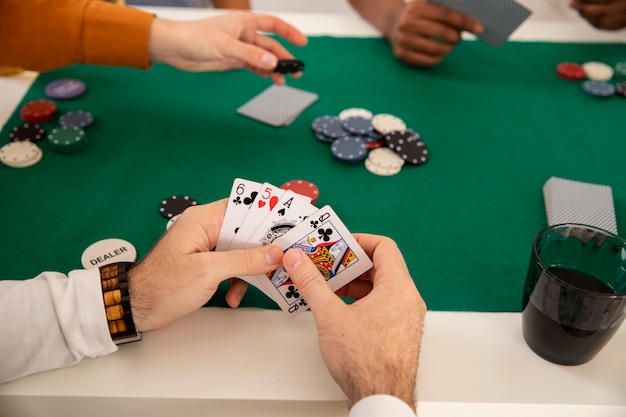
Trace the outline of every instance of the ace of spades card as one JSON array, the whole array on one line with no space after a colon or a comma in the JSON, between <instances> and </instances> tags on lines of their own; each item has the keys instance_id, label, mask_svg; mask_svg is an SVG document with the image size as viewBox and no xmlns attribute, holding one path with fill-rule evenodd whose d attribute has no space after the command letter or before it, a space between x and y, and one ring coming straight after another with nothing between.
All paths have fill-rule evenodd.
<instances>
[{"instance_id":1,"label":"ace of spades card","mask_svg":"<svg viewBox=\"0 0 626 417\"><path fill-rule=\"evenodd\" d=\"M292 248L305 252L315 265L333 291L337 290L369 270L373 265L370 259L330 206L324 207L310 215L307 219L273 242L285 251ZM282 266L276 270L265 275L261 275L259 280L283 310L293 317L308 308L306 302Z\"/></svg>"}]
</instances>

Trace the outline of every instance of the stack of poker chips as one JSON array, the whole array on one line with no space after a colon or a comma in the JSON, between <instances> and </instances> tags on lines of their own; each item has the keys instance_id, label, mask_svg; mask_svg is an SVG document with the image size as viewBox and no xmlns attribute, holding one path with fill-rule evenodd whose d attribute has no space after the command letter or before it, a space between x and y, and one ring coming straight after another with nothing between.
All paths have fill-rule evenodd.
<instances>
[{"instance_id":1,"label":"stack of poker chips","mask_svg":"<svg viewBox=\"0 0 626 417\"><path fill-rule=\"evenodd\" d=\"M361 108L350 108L340 112L338 116L327 115L316 118L312 124L312 129L316 138L322 142L330 144L331 154L338 160L345 163L359 163L365 160L365 166L368 171L378 176L391 176L399 173L404 165L422 166L428 159L428 151L418 132L407 127L405 122L397 116L385 113L374 115L371 111Z\"/></svg>"}]
</instances>

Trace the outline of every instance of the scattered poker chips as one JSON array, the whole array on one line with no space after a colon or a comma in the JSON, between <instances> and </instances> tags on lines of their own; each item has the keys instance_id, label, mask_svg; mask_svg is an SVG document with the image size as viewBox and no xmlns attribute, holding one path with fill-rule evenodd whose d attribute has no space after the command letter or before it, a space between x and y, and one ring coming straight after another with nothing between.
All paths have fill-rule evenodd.
<instances>
[{"instance_id":1,"label":"scattered poker chips","mask_svg":"<svg viewBox=\"0 0 626 417\"><path fill-rule=\"evenodd\" d=\"M34 165L42 159L42 153L37 145L29 141L16 141L6 144L0 148L0 162L7 166L15 168L22 168Z\"/></svg>"},{"instance_id":2,"label":"scattered poker chips","mask_svg":"<svg viewBox=\"0 0 626 417\"><path fill-rule=\"evenodd\" d=\"M197 201L189 196L185 195L180 195L178 196L173 196L166 199L161 202L159 210L161 215L167 219L170 219L180 214L189 207L197 205L198 203Z\"/></svg>"},{"instance_id":3,"label":"scattered poker chips","mask_svg":"<svg viewBox=\"0 0 626 417\"><path fill-rule=\"evenodd\" d=\"M580 86L582 91L589 96L600 98L607 98L616 95L624 97L624 82L617 82L614 84L610 82L614 77L626 77L626 62L619 62L613 67L605 63L592 61L581 64L570 62L563 62L557 65L556 70L556 74L562 79L574 81L583 81Z\"/></svg>"},{"instance_id":4,"label":"scattered poker chips","mask_svg":"<svg viewBox=\"0 0 626 417\"><path fill-rule=\"evenodd\" d=\"M626 98L626 81L622 82L621 82L615 85L615 94L621 97Z\"/></svg>"},{"instance_id":5,"label":"scattered poker chips","mask_svg":"<svg viewBox=\"0 0 626 417\"><path fill-rule=\"evenodd\" d=\"M70 153L76 153L86 149L89 144L89 140L84 130L74 126L63 126L53 129L48 135L47 140L50 148L56 152L69 154Z\"/></svg>"},{"instance_id":6,"label":"scattered poker chips","mask_svg":"<svg viewBox=\"0 0 626 417\"><path fill-rule=\"evenodd\" d=\"M350 108L344 110L337 116L326 115L318 117L313 121L311 126L315 136L319 141L330 144L330 150L333 157L341 162L353 164L365 161L365 167L371 173L382 176L390 176L399 173L404 165L422 165L428 161L428 151L424 142L420 138L420 134L407 127L405 122L395 115L384 113L374 115L371 111L361 108Z\"/></svg>"},{"instance_id":7,"label":"scattered poker chips","mask_svg":"<svg viewBox=\"0 0 626 417\"><path fill-rule=\"evenodd\" d=\"M303 180L291 180L281 185L280 188L286 190L290 190L298 194L306 196L311 199L311 204L315 204L319 196L319 189L316 185L311 182Z\"/></svg>"},{"instance_id":8,"label":"scattered poker chips","mask_svg":"<svg viewBox=\"0 0 626 417\"><path fill-rule=\"evenodd\" d=\"M76 98L82 95L86 92L86 84L81 80L73 78L65 78L53 81L47 84L45 88L45 93L49 98L62 100L66 100Z\"/></svg>"},{"instance_id":9,"label":"scattered poker chips","mask_svg":"<svg viewBox=\"0 0 626 417\"><path fill-rule=\"evenodd\" d=\"M57 106L53 101L42 99L31 101L23 105L20 111L20 115L23 120L28 123L43 123L53 119L57 111Z\"/></svg>"},{"instance_id":10,"label":"scattered poker chips","mask_svg":"<svg viewBox=\"0 0 626 417\"><path fill-rule=\"evenodd\" d=\"M44 128L37 124L32 124L26 123L21 126L15 126L9 134L9 138L13 141L23 141L38 142L45 138L46 132Z\"/></svg>"}]
</instances>

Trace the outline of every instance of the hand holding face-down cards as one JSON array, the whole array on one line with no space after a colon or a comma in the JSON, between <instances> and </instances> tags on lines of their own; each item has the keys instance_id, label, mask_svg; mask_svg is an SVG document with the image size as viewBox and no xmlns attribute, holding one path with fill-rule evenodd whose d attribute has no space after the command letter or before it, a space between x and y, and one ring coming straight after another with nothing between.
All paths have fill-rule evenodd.
<instances>
[{"instance_id":1,"label":"hand holding face-down cards","mask_svg":"<svg viewBox=\"0 0 626 417\"><path fill-rule=\"evenodd\" d=\"M371 261L332 209L328 206L318 209L310 203L308 198L287 190L283 190L268 183L261 184L237 178L233 184L224 222L217 245L216 250L228 250L249 248L274 244L285 250L289 248L296 248L307 253L332 290L337 290L369 270L372 266ZM282 266L271 273L252 276L241 276L240 278L254 285L276 302L284 311L293 316L307 309L307 303Z\"/></svg>"}]
</instances>

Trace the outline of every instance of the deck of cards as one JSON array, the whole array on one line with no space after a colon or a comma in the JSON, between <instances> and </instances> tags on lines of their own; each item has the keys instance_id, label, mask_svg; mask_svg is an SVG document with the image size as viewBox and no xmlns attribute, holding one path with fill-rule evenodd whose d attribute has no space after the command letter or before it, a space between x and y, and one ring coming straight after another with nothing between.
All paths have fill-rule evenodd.
<instances>
[{"instance_id":1,"label":"deck of cards","mask_svg":"<svg viewBox=\"0 0 626 417\"><path fill-rule=\"evenodd\" d=\"M290 190L284 190L269 183L263 183L237 178L233 183L226 212L215 250L220 251L249 248L273 244L286 251L292 247L305 252L313 262L324 277L332 290L336 291L369 270L373 265L369 258L330 206L318 208L311 204L309 197L298 194ZM306 301L301 295L289 276L282 267L267 274L238 277L255 286L278 304L282 310L292 317L308 309Z\"/></svg>"}]
</instances>

